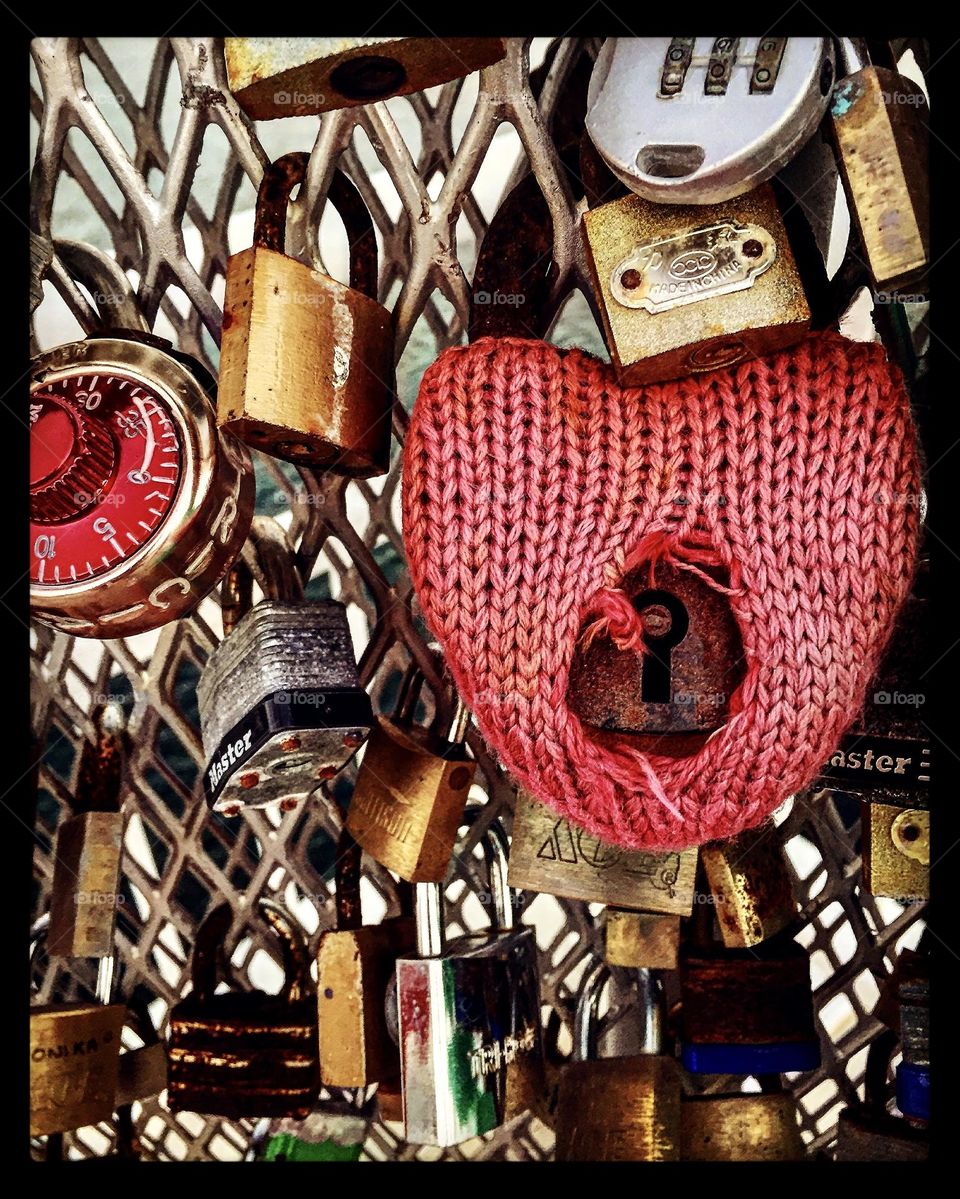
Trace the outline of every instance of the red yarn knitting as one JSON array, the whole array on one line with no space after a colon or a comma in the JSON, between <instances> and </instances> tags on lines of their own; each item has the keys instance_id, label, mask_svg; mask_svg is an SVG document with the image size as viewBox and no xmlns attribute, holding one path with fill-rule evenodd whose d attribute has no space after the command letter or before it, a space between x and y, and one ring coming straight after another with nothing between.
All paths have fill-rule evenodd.
<instances>
[{"instance_id":1,"label":"red yarn knitting","mask_svg":"<svg viewBox=\"0 0 960 1199\"><path fill-rule=\"evenodd\" d=\"M403 527L411 573L423 613L485 738L511 773L536 797L606 841L634 848L675 849L731 835L758 824L789 795L808 785L858 711L914 572L918 531L919 468L907 393L880 345L853 343L835 334L817 334L787 352L674 383L624 390L609 367L585 353L530 340L485 338L444 352L424 375L404 452ZM599 745L571 711L566 698L570 665L585 624L600 620L622 646L638 648L642 629L617 583L635 566L666 560L690 569L716 562L729 572L729 600L743 640L747 671L724 724L692 758L645 757L625 734L610 748Z\"/></svg>"}]
</instances>

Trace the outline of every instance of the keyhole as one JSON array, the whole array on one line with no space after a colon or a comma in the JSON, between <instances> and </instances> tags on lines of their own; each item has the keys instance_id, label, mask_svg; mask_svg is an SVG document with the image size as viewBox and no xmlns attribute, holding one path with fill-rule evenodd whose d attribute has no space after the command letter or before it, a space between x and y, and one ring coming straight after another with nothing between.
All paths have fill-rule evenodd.
<instances>
[{"instance_id":1,"label":"keyhole","mask_svg":"<svg viewBox=\"0 0 960 1199\"><path fill-rule=\"evenodd\" d=\"M671 650L683 640L689 628L689 616L685 607L679 599L664 590L648 590L637 596L633 604L644 619L645 629L644 642L646 649L643 659L641 685L641 699L647 703L670 703L672 698L671 681Z\"/></svg>"}]
</instances>

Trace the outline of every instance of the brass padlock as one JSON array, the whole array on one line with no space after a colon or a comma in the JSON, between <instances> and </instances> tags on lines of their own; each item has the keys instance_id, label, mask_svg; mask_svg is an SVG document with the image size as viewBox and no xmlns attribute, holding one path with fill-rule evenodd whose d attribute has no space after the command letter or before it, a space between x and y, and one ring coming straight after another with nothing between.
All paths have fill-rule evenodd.
<instances>
[{"instance_id":1,"label":"brass padlock","mask_svg":"<svg viewBox=\"0 0 960 1199\"><path fill-rule=\"evenodd\" d=\"M641 1054L627 1057L598 1058L594 1028L599 998L609 970L600 963L585 978L577 1004L574 1031L574 1060L563 1069L559 1084L556 1115L556 1161L678 1161L681 1143L681 1094L680 1073L675 1060L662 1052L662 993L658 977L649 971L637 971L646 1034Z\"/></svg>"},{"instance_id":2,"label":"brass padlock","mask_svg":"<svg viewBox=\"0 0 960 1199\"><path fill-rule=\"evenodd\" d=\"M414 949L416 934L412 913L387 919L376 925L362 925L360 886L362 849L345 828L338 843L336 866L337 928L322 933L317 954L318 981L319 1043L321 1078L324 1086L359 1087L399 1078L400 1062L398 1047L390 1035L385 1016L385 996L396 967L396 959Z\"/></svg>"},{"instance_id":3,"label":"brass padlock","mask_svg":"<svg viewBox=\"0 0 960 1199\"><path fill-rule=\"evenodd\" d=\"M611 357L621 383L629 387L679 378L724 367L788 347L803 338L810 326L811 314L771 185L767 184L708 209L695 205L662 205L631 195L583 213L584 241Z\"/></svg>"},{"instance_id":4,"label":"brass padlock","mask_svg":"<svg viewBox=\"0 0 960 1199\"><path fill-rule=\"evenodd\" d=\"M863 39L841 38L839 42L846 75L833 89L830 112L839 165L852 220L856 227L874 285L881 293L920 287L928 265L929 247L928 107L923 92L914 82L892 69L871 65Z\"/></svg>"},{"instance_id":5,"label":"brass padlock","mask_svg":"<svg viewBox=\"0 0 960 1199\"><path fill-rule=\"evenodd\" d=\"M608 635L584 636L571 664L569 697L572 711L603 740L608 735L619 740L623 733L631 734L637 747L647 752L679 757L698 752L711 732L720 727L728 715L730 700L744 675L742 642L730 606L723 594L687 569L659 561L652 572L649 565L627 573L621 587L644 622L643 653L620 649Z\"/></svg>"},{"instance_id":6,"label":"brass padlock","mask_svg":"<svg viewBox=\"0 0 960 1199\"><path fill-rule=\"evenodd\" d=\"M306 178L307 153L289 153L266 167L258 194L253 248L229 257L226 274L217 416L219 427L230 430L248 445L294 463L318 467L355 478L385 474L389 465L394 370L391 314L376 300L378 279L376 238L372 220L356 187L339 169L334 173L328 196L344 222L350 247L350 287L340 283L323 272L284 254L287 203L292 189Z\"/></svg>"},{"instance_id":7,"label":"brass padlock","mask_svg":"<svg viewBox=\"0 0 960 1199\"><path fill-rule=\"evenodd\" d=\"M347 816L346 827L368 854L409 882L439 882L445 878L477 763L465 753L465 739L471 715L459 699L447 738L442 739L412 724L422 678L413 670L407 672L394 721L380 717L368 739Z\"/></svg>"},{"instance_id":8,"label":"brass padlock","mask_svg":"<svg viewBox=\"0 0 960 1199\"><path fill-rule=\"evenodd\" d=\"M318 1037L316 1000L311 981L308 955L303 937L283 909L268 899L261 899L258 907L283 946L286 983L276 997L257 990L216 993L218 963L233 918L229 904L220 905L209 914L197 932L192 962L192 992L170 1012L168 1056L168 1104L171 1111L193 1111L235 1119L254 1116L308 1116L319 1093Z\"/></svg>"},{"instance_id":9,"label":"brass padlock","mask_svg":"<svg viewBox=\"0 0 960 1199\"><path fill-rule=\"evenodd\" d=\"M604 937L604 958L608 965L636 968L673 969L677 968L680 938L680 916L608 907L605 914Z\"/></svg>"},{"instance_id":10,"label":"brass padlock","mask_svg":"<svg viewBox=\"0 0 960 1199\"><path fill-rule=\"evenodd\" d=\"M504 58L505 46L502 38L378 37L266 38L229 37L225 39L226 67L231 90L242 110L254 121L313 114L362 105L424 89L467 75Z\"/></svg>"},{"instance_id":11,"label":"brass padlock","mask_svg":"<svg viewBox=\"0 0 960 1199\"><path fill-rule=\"evenodd\" d=\"M839 1161L926 1161L929 1154L929 1133L925 1127L916 1125L906 1118L893 1116L889 1110L887 1079L889 1064L897 1045L897 1035L893 1031L885 1030L871 1042L867 1055L864 1085L864 1098L841 1111L838 1120L835 1159Z\"/></svg>"},{"instance_id":12,"label":"brass padlock","mask_svg":"<svg viewBox=\"0 0 960 1199\"><path fill-rule=\"evenodd\" d=\"M509 864L509 880L514 887L653 913L688 915L692 912L697 859L697 849L665 852L632 851L603 843L591 834L557 815L522 791L517 795Z\"/></svg>"},{"instance_id":13,"label":"brass padlock","mask_svg":"<svg viewBox=\"0 0 960 1199\"><path fill-rule=\"evenodd\" d=\"M701 846L700 857L713 900L724 945L731 948L749 947L777 934L787 927L796 917L797 907L779 836L770 822L727 841L713 842Z\"/></svg>"},{"instance_id":14,"label":"brass padlock","mask_svg":"<svg viewBox=\"0 0 960 1199\"><path fill-rule=\"evenodd\" d=\"M763 1077L761 1093L739 1093L732 1095L710 1095L685 1096L682 1103L682 1161L803 1161L806 1155L796 1116L796 1104L791 1094L784 1091L778 1075Z\"/></svg>"},{"instance_id":15,"label":"brass padlock","mask_svg":"<svg viewBox=\"0 0 960 1199\"><path fill-rule=\"evenodd\" d=\"M120 809L124 767L125 715L118 701L98 706L93 714L96 742L85 741L81 750L72 815L61 822L57 833L47 946L49 954L73 957L103 957L113 954L124 818Z\"/></svg>"}]
</instances>

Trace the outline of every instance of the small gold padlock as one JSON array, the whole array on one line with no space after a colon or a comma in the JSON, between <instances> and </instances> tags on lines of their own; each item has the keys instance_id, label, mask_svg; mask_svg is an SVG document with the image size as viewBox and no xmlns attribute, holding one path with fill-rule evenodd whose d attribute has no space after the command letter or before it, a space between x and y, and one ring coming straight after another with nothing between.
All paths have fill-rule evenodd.
<instances>
[{"instance_id":1,"label":"small gold padlock","mask_svg":"<svg viewBox=\"0 0 960 1199\"><path fill-rule=\"evenodd\" d=\"M611 356L621 383L628 387L669 380L724 367L786 347L800 340L810 327L811 314L771 185L766 184L743 195L711 207L657 204L632 194L583 214L584 239Z\"/></svg>"},{"instance_id":2,"label":"small gold padlock","mask_svg":"<svg viewBox=\"0 0 960 1199\"><path fill-rule=\"evenodd\" d=\"M680 939L680 916L668 914L608 907L605 916L605 934L604 957L607 964L631 968L677 969Z\"/></svg>"},{"instance_id":3,"label":"small gold padlock","mask_svg":"<svg viewBox=\"0 0 960 1199\"><path fill-rule=\"evenodd\" d=\"M797 910L779 836L769 823L728 840L701 845L700 857L713 900L724 945L730 948L750 947L779 933L795 918Z\"/></svg>"},{"instance_id":4,"label":"small gold padlock","mask_svg":"<svg viewBox=\"0 0 960 1199\"><path fill-rule=\"evenodd\" d=\"M291 190L305 178L308 154L292 152L267 167L259 189L253 247L232 256L227 263L217 415L218 423L252 447L283 459L353 477L369 477L385 473L389 465L394 370L391 314L377 302L377 248L372 220L356 188L339 169L333 176L328 197L344 221L350 247L350 287L340 283L316 268L284 255L286 210Z\"/></svg>"}]
</instances>

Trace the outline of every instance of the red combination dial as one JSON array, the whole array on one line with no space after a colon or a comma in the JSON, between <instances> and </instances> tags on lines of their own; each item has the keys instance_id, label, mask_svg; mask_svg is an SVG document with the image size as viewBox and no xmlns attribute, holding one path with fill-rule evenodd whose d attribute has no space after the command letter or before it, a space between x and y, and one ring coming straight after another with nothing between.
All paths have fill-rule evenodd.
<instances>
[{"instance_id":1,"label":"red combination dial","mask_svg":"<svg viewBox=\"0 0 960 1199\"><path fill-rule=\"evenodd\" d=\"M181 480L183 449L177 426L162 396L141 379L116 372L100 374L77 370L33 391L30 401L30 484L31 549L30 576L34 586L50 586L96 578L130 558L155 535L172 508Z\"/></svg>"}]
</instances>

